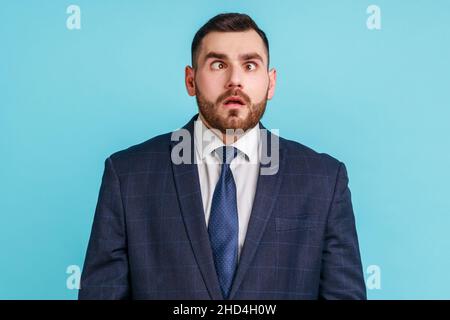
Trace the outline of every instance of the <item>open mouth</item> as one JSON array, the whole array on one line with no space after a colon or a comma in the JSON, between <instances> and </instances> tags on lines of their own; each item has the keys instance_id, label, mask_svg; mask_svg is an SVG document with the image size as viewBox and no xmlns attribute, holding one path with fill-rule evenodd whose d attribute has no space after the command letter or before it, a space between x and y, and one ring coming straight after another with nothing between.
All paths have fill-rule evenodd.
<instances>
[{"instance_id":1,"label":"open mouth","mask_svg":"<svg viewBox=\"0 0 450 320\"><path fill-rule=\"evenodd\" d=\"M224 105L227 106L242 106L246 104L244 100L241 97L237 96L231 96L224 100Z\"/></svg>"}]
</instances>

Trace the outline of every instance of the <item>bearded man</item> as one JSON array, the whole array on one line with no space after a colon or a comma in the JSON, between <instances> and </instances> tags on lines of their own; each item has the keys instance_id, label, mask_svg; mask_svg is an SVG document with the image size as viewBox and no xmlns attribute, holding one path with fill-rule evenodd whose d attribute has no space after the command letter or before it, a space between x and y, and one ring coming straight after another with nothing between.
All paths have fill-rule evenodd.
<instances>
[{"instance_id":1,"label":"bearded man","mask_svg":"<svg viewBox=\"0 0 450 320\"><path fill-rule=\"evenodd\" d=\"M145 142L115 153L107 158L81 280L80 299L366 299L366 293L353 210L345 165L327 154L319 153L297 142L284 139L265 129L261 122L267 103L275 94L276 70L269 68L269 43L265 34L247 14L228 13L215 16L196 32L191 48L192 66L185 67L185 82L188 94L196 97L198 112L182 129L155 137Z\"/></svg>"}]
</instances>

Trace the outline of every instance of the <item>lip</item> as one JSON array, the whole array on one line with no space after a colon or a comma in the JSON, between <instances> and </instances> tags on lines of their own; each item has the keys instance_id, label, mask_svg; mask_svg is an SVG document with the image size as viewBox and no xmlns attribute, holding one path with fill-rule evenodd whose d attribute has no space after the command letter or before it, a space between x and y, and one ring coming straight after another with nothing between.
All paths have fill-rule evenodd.
<instances>
[{"instance_id":1,"label":"lip","mask_svg":"<svg viewBox=\"0 0 450 320\"><path fill-rule=\"evenodd\" d=\"M223 104L223 105L225 108L236 109L245 107L245 105L242 105L238 103L230 103L228 104Z\"/></svg>"},{"instance_id":2,"label":"lip","mask_svg":"<svg viewBox=\"0 0 450 320\"><path fill-rule=\"evenodd\" d=\"M223 101L223 105L226 107L235 108L242 107L246 105L245 101L239 96L230 96ZM227 103L231 101L235 101L236 102Z\"/></svg>"}]
</instances>

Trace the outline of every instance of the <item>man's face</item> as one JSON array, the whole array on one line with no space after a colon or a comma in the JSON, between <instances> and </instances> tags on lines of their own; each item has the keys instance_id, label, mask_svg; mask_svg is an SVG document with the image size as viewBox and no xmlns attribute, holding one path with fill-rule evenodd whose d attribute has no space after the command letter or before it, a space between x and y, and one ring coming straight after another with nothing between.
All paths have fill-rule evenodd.
<instances>
[{"instance_id":1,"label":"man's face","mask_svg":"<svg viewBox=\"0 0 450 320\"><path fill-rule=\"evenodd\" d=\"M195 95L202 118L208 127L217 129L225 133L226 129L239 129L246 130L256 125L262 116L266 106L267 100L272 98L274 92L276 73L274 69L268 72L268 61L267 52L263 41L255 30L240 32L211 32L204 37L199 48L197 56L197 68L193 70L190 66L186 68L186 86L190 95Z\"/></svg>"}]
</instances>

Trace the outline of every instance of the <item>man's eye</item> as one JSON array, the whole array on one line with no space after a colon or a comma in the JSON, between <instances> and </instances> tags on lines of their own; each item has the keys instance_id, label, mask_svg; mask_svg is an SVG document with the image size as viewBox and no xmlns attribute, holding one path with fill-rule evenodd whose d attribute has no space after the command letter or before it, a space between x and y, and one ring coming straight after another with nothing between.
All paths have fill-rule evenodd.
<instances>
[{"instance_id":1,"label":"man's eye","mask_svg":"<svg viewBox=\"0 0 450 320\"><path fill-rule=\"evenodd\" d=\"M252 71L256 69L256 64L254 63L247 63L246 65L246 69L250 71Z\"/></svg>"},{"instance_id":2,"label":"man's eye","mask_svg":"<svg viewBox=\"0 0 450 320\"><path fill-rule=\"evenodd\" d=\"M215 63L214 61L211 65L211 68L215 70L217 70L225 68L225 67L224 63L217 61Z\"/></svg>"}]
</instances>

